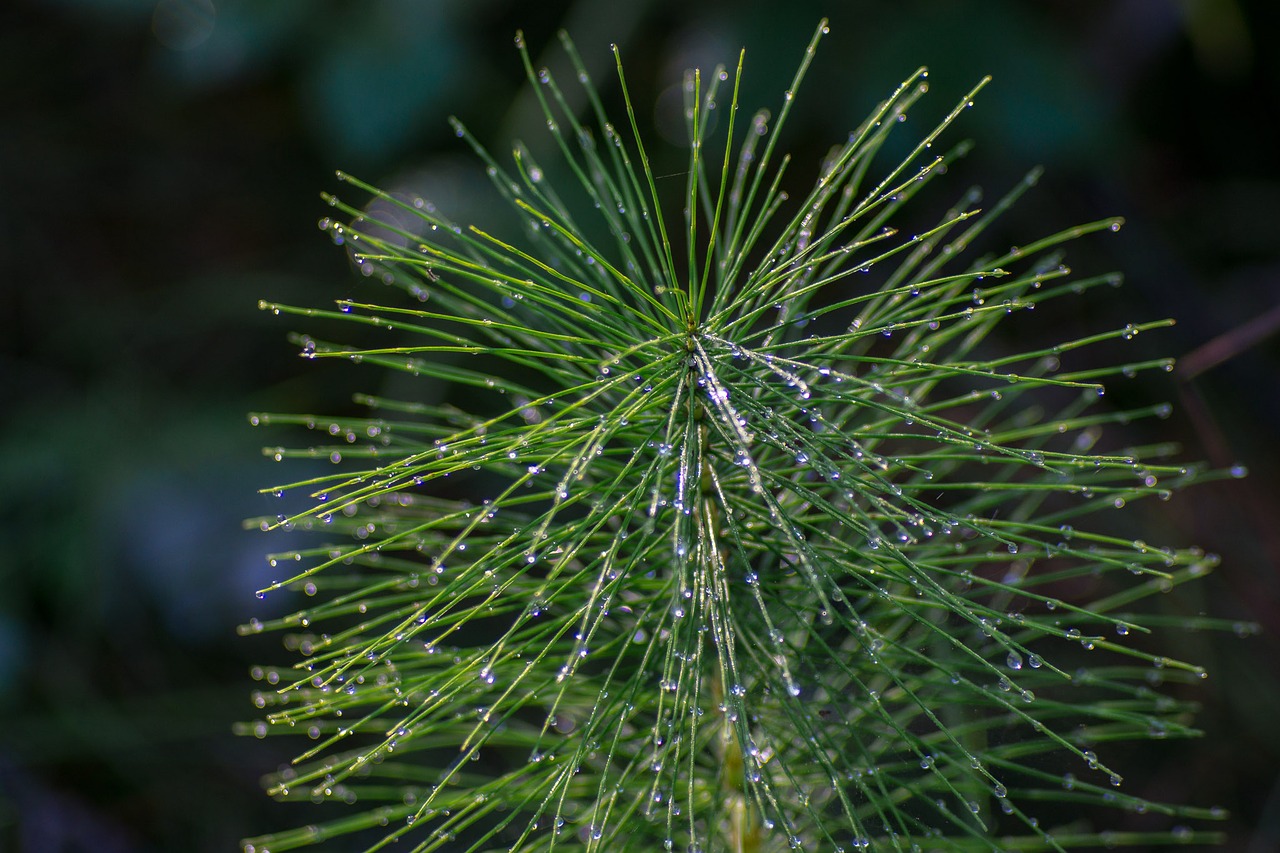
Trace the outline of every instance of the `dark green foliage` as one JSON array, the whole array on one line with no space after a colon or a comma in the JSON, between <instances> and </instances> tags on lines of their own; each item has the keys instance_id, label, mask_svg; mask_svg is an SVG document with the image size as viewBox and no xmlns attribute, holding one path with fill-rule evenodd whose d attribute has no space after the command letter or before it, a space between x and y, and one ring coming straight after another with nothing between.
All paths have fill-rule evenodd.
<instances>
[{"instance_id":1,"label":"dark green foliage","mask_svg":"<svg viewBox=\"0 0 1280 853\"><path fill-rule=\"evenodd\" d=\"M928 89L918 70L823 162L807 196L787 198L777 140L823 27L776 114L737 115L741 67L685 80L690 152L682 192L662 193L629 100L625 128L610 124L568 41L592 114L577 118L552 78L528 68L563 159L557 188L522 145L506 167L478 148L496 187L527 228L514 237L454 223L425 200L399 198L340 175L375 200L365 209L331 198L335 216L321 223L369 275L402 298L344 300L335 311L270 304L262 307L386 337L386 345L299 338L305 357L347 359L451 384L449 402L364 396L365 418L254 414L253 423L303 425L321 437L306 449L268 448L269 455L332 460L335 471L274 488L311 493L314 507L260 526L314 531L314 546L272 557L286 571L272 588L315 595L301 612L245 631L280 630L303 659L294 669L262 669L264 718L248 732L310 735L307 752L270 783L274 797L351 802L332 823L248 841L245 849L281 851L361 829L404 850L1032 850L1206 839L1198 833L1104 835L1074 818L1082 807L1102 805L1208 819L1213 813L1129 796L1109 755L1115 741L1190 736L1188 707L1151 686L1204 677L1199 667L1148 652L1140 600L1209 571L1213 558L1123 538L1093 518L1139 500L1158 501L1199 475L1169 460L1170 446L1105 449L1095 444L1107 423L1167 415L1167 406L1116 412L1099 399L1110 377L1170 367L1166 360L1073 370L1074 351L1126 340L1162 321L1007 352L989 342L995 325L1119 281L1115 275L1075 276L1063 263L1062 244L1121 224L1101 219L989 256L966 251L1035 181L1035 174L985 210L971 191L926 227L910 203L967 150L941 138L981 84L934 129L903 146L906 113Z\"/></svg>"}]
</instances>

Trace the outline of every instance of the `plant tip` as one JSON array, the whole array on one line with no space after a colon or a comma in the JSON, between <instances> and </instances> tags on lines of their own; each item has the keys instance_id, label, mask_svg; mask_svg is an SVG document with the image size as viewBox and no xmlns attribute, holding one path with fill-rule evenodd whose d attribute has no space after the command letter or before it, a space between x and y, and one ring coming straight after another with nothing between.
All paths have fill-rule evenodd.
<instances>
[{"instance_id":1,"label":"plant tip","mask_svg":"<svg viewBox=\"0 0 1280 853\"><path fill-rule=\"evenodd\" d=\"M1071 826L1082 806L1112 806L1116 794L1063 772L1081 759L1120 784L1079 733L1135 742L1186 729L1187 706L1158 692L1161 682L1202 669L1133 648L1117 637L1150 630L1137 603L1208 572L1212 559L1117 533L1114 511L1205 477L1156 443L1128 450L1126 424L1163 410L1104 405L1102 382L1161 362L1071 368L1064 354L1161 326L1160 322L1077 336L1050 322L1043 342L1004 329L1111 280L1068 268L1064 247L1122 222L1104 218L1002 250L991 227L1040 177L1039 167L980 211L971 192L938 217L915 212L917 195L968 149L940 144L988 76L929 129L898 121L927 94L926 67L905 78L865 121L835 144L808 184L796 179L779 141L827 20L811 38L774 120L735 125L739 91L726 74L691 79L685 106L688 158L675 181L655 165L616 54L623 119L610 121L567 35L561 38L586 96L584 111L529 60L523 31L514 36L561 169L518 146L500 161L452 119L514 223L510 233L448 218L432 204L375 189L340 171L337 178L374 199L364 206L326 195L345 253L374 282L326 311L260 301L259 308L351 331L358 345L322 333L290 336L303 348L379 370L378 389L329 417L270 414L298 430L298 445L263 449L275 461L299 460L296 479L271 489L313 499L254 525L279 532L269 591L304 608L244 631L281 630L298 679L253 693L274 731L301 737L298 758L270 778L270 792L370 803L323 824L246 840L245 849L292 849L364 829L426 848L643 851L763 848L768 826L796 849L829 849L833 837L855 838L858 849L993 848L1006 833L1023 833L1036 850L1075 844L1040 826ZM241 728L265 738L267 722Z\"/></svg>"}]
</instances>

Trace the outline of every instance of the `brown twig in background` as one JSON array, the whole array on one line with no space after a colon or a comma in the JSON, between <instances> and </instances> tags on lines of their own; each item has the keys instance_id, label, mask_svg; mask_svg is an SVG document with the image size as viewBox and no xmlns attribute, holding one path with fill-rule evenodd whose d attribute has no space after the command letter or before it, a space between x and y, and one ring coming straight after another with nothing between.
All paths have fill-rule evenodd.
<instances>
[{"instance_id":1,"label":"brown twig in background","mask_svg":"<svg viewBox=\"0 0 1280 853\"><path fill-rule=\"evenodd\" d=\"M1194 381L1197 377L1234 358L1280 331L1280 303L1268 311L1213 338L1179 360L1175 373L1181 402L1211 462L1216 467L1225 468L1238 462L1227 437L1213 415L1211 408ZM1257 492L1255 485L1245 481L1241 491L1232 491L1232 499L1238 503L1242 517L1247 517L1271 564L1280 568L1280 534L1263 508L1267 503Z\"/></svg>"}]
</instances>

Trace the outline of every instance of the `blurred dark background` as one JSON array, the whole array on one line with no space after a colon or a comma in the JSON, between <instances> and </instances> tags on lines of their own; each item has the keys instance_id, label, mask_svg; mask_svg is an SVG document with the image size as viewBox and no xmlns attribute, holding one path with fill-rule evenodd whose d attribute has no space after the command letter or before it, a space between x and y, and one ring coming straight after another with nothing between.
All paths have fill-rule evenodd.
<instances>
[{"instance_id":1,"label":"blurred dark background","mask_svg":"<svg viewBox=\"0 0 1280 853\"><path fill-rule=\"evenodd\" d=\"M209 851L233 849L239 837L310 821L306 808L271 804L257 783L293 746L232 736L232 721L251 718L249 664L279 656L278 638L238 639L234 625L265 611L252 592L267 579L262 534L241 531L240 519L278 509L255 491L279 476L258 447L289 440L249 428L247 410L320 411L347 406L358 376L298 361L284 334L296 326L256 309L259 298L318 305L366 287L316 226L336 167L383 186L427 195L457 220L484 220L474 201L484 176L445 120L456 113L501 157L514 134L540 139L539 123L511 38L523 26L537 62L561 66L555 31L567 27L606 93L613 91L609 42L620 44L639 103L654 104L687 66L729 63L747 46L746 106L775 106L820 15L833 19L784 146L798 155L792 172L811 180L816 160L916 65L931 66L931 109L940 113L986 72L996 77L955 133L978 141L950 191L980 180L994 197L1039 163L1047 177L1004 227L1014 241L1117 213L1129 219L1121 234L1090 242L1085 262L1126 271L1127 286L1056 306L1051 325L1068 333L1169 316L1179 325L1143 337L1141 354L1179 356L1177 373L1142 376L1108 394L1122 402L1170 400L1178 409L1161 425L1135 424L1119 443L1174 437L1188 458L1249 466L1249 478L1205 485L1132 515L1133 536L1220 552L1223 565L1207 581L1161 600L1171 612L1240 619L1239 631L1172 633L1161 642L1213 673L1201 689L1203 740L1160 744L1130 759L1126 791L1230 809L1228 850L1280 850L1280 510L1274 485L1280 477L1280 180L1273 165L1280 148L1280 5L1271 0L934 0L753 3L447 0L9 0L0 14L0 777L0 851Z\"/></svg>"}]
</instances>

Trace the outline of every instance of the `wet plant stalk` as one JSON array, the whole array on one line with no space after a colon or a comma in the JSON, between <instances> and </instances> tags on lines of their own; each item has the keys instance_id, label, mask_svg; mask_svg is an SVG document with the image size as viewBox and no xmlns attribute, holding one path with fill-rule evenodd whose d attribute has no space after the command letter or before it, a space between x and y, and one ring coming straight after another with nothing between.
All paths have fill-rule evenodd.
<instances>
[{"instance_id":1,"label":"wet plant stalk","mask_svg":"<svg viewBox=\"0 0 1280 853\"><path fill-rule=\"evenodd\" d=\"M689 157L684 186L658 180L617 56L625 122L612 122L571 41L562 39L590 105L585 118L517 40L557 161L518 143L505 166L455 121L521 228L513 236L455 222L428 199L338 176L362 201L324 196L331 209L319 225L363 273L359 293L331 310L263 301L262 309L326 329L293 336L306 360L341 359L398 377L385 394L358 394L359 415L253 413L251 424L305 435L296 445L263 448L274 461L305 460L312 468L264 492L306 496L306 508L251 521L289 542L268 558L279 574L259 595L288 595L301 609L242 625L243 634L280 630L293 665L254 667L261 717L241 729L253 737L304 734L300 758L268 781L273 797L347 804L340 818L245 840L245 853L288 850L360 831L413 850L614 853L901 849L1064 851L1067 847L1212 839L1200 830L1134 835L1080 831L1081 809L1122 809L1181 823L1221 819L1220 810L1150 801L1127 789L1111 763L1113 742L1194 736L1190 704L1158 687L1205 677L1199 666L1149 651L1166 623L1144 601L1211 571L1217 559L1198 550L1125 538L1110 515L1142 500L1154 507L1211 473L1177 460L1172 445L1117 446L1115 425L1168 416L1167 405L1106 409L1105 385L1173 364L1126 354L1127 342L1170 323L1144 322L1016 347L998 329L1120 284L1115 274L1074 274L1063 258L1070 241L1120 230L1119 218L1098 219L1012 248L984 246L992 222L1034 186L1039 170L983 208L976 190L944 197L936 219L915 212L970 145L943 142L986 82L979 82L937 125L913 128L928 72L914 71L822 161L809 191L797 192L779 137L826 26L819 25L777 109L737 122L743 64L685 78ZM341 329L362 333L358 345L330 339Z\"/></svg>"}]
</instances>

